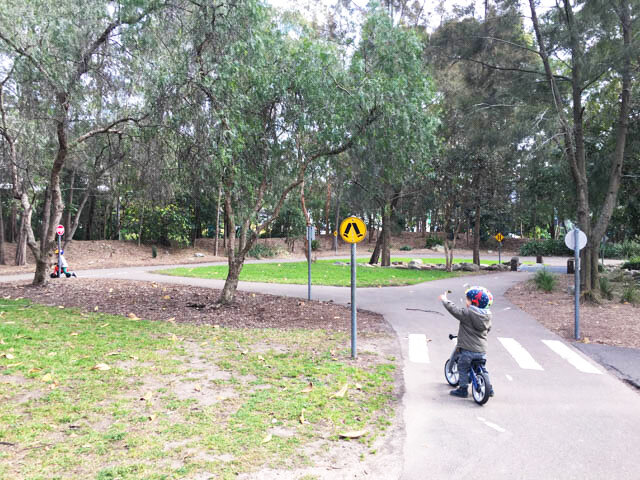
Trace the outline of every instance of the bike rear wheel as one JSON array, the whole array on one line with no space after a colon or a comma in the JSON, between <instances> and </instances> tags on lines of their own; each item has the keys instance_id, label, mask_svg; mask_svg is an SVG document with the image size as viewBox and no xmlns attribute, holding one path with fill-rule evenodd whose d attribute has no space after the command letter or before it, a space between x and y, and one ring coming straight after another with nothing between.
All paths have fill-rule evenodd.
<instances>
[{"instance_id":1,"label":"bike rear wheel","mask_svg":"<svg viewBox=\"0 0 640 480\"><path fill-rule=\"evenodd\" d=\"M472 384L472 394L475 402L480 405L483 405L489 400L491 388L491 385L488 379L483 372L475 372L476 381L475 384Z\"/></svg>"},{"instance_id":2,"label":"bike rear wheel","mask_svg":"<svg viewBox=\"0 0 640 480\"><path fill-rule=\"evenodd\" d=\"M452 386L457 386L459 382L459 378L458 365L456 361L452 362L449 358L445 363L444 367L444 371L445 377L448 383Z\"/></svg>"}]
</instances>

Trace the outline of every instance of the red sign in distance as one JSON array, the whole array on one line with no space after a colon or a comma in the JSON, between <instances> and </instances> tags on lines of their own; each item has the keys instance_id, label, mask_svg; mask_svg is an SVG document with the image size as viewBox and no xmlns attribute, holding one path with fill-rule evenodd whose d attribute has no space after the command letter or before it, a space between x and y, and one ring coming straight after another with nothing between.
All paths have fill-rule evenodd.
<instances>
[{"instance_id":1,"label":"red sign in distance","mask_svg":"<svg viewBox=\"0 0 640 480\"><path fill-rule=\"evenodd\" d=\"M64 235L65 231L65 229L63 225L58 225L56 228L56 233L60 236Z\"/></svg>"}]
</instances>

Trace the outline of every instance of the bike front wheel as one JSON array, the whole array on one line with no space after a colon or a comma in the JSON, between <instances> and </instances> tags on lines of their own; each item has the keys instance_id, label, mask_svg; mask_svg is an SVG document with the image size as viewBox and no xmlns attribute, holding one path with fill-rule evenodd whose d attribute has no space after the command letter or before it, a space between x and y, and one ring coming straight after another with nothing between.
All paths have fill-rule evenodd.
<instances>
[{"instance_id":1,"label":"bike front wheel","mask_svg":"<svg viewBox=\"0 0 640 480\"><path fill-rule=\"evenodd\" d=\"M472 394L475 402L480 405L484 405L488 400L490 396L491 386L489 381L487 377L481 372L475 373L476 380L475 384L472 384Z\"/></svg>"},{"instance_id":2,"label":"bike front wheel","mask_svg":"<svg viewBox=\"0 0 640 480\"><path fill-rule=\"evenodd\" d=\"M457 386L459 382L459 378L458 365L456 361L452 362L450 358L445 362L444 371L445 377L448 383L452 386Z\"/></svg>"}]
</instances>

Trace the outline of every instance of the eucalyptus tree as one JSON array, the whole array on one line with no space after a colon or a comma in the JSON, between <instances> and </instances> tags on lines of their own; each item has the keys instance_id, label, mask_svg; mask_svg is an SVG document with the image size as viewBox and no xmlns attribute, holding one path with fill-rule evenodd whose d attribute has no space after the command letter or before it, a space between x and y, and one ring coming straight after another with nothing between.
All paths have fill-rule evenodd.
<instances>
[{"instance_id":1,"label":"eucalyptus tree","mask_svg":"<svg viewBox=\"0 0 640 480\"><path fill-rule=\"evenodd\" d=\"M357 184L364 190L380 212L382 219L382 231L378 251L382 252L381 264L387 267L390 263L390 222L399 201L403 196L418 193L406 191L405 186L410 179L425 172L429 167L429 162L435 146L435 133L437 118L434 106L435 92L429 75L422 60L422 47L420 39L415 32L394 25L393 20L384 8L374 4L371 9L362 28L361 39L353 57L350 69L356 82L367 83L367 101L378 108L381 116L365 133L357 148L351 152ZM370 262L377 263L376 250Z\"/></svg>"},{"instance_id":2,"label":"eucalyptus tree","mask_svg":"<svg viewBox=\"0 0 640 480\"><path fill-rule=\"evenodd\" d=\"M28 95L38 118L48 118L46 134L50 139L45 163L48 173L45 185L45 197L43 201L40 240L38 244L31 223L33 206L18 170L17 145L22 122L29 120L15 116L13 125L4 124L1 132L10 149L14 196L21 201L28 245L36 260L34 284L45 284L54 243L56 225L61 221L64 205L60 187L60 176L70 153L99 135L119 134L124 124L134 119L131 97L136 83L128 66L138 44L139 34L152 11L159 7L159 2L134 0L115 3L103 0L88 0L81 3L70 1L49 1L29 2L6 0L0 6L0 43L4 57L12 66L12 82L19 95ZM96 120L97 90L95 86L103 78L111 78L107 89L100 92L102 100L109 103L101 122Z\"/></svg>"},{"instance_id":3,"label":"eucalyptus tree","mask_svg":"<svg viewBox=\"0 0 640 480\"><path fill-rule=\"evenodd\" d=\"M506 211L516 184L516 165L523 159L526 152L521 146L531 134L525 122L519 121L525 116L521 111L529 107L522 97L522 92L531 88L530 79L523 72L518 75L489 67L493 64L507 61L526 65L536 58L528 49L513 49L511 45L526 42L526 35L520 13L513 6L500 9L485 2L484 18L470 17L466 11L459 12L463 16L452 18L442 23L430 37L425 50L427 61L434 66L436 81L442 96L442 118L443 156L450 155L458 161L448 162L449 168L457 168L461 176L468 177L469 204L465 206L469 224L473 224L473 255L475 264L480 262L479 251L481 237L486 235L492 213L497 210Z\"/></svg>"},{"instance_id":4,"label":"eucalyptus tree","mask_svg":"<svg viewBox=\"0 0 640 480\"><path fill-rule=\"evenodd\" d=\"M621 182L631 111L631 89L637 73L638 45L633 33L633 27L638 17L640 6L638 0L601 0L581 1L561 0L541 16L536 0L520 1L504 0L505 4L523 4L530 13L536 44L513 44L513 48L534 51L540 60L532 65L496 64L490 66L504 70L528 72L545 84L546 103L554 113L556 131L550 131L550 137L559 132L564 156L570 169L573 180L578 224L588 237L588 246L583 252L582 280L586 296L599 288L597 262L600 240L604 235L617 204L617 197ZM588 146L585 127L593 122L598 122L602 115L609 116L609 125L602 132L610 140L593 146L602 154L594 155ZM588 101L599 96L603 90L609 90L609 96L617 97L615 119L596 102ZM597 182L606 186L604 195L594 197L591 179L595 167L602 162L606 163ZM605 155L604 145L614 146Z\"/></svg>"},{"instance_id":5,"label":"eucalyptus tree","mask_svg":"<svg viewBox=\"0 0 640 480\"><path fill-rule=\"evenodd\" d=\"M206 137L209 143L212 167L220 179L226 220L226 236L229 273L219 300L224 303L233 302L239 276L247 254L261 233L273 223L288 195L303 183L308 169L323 157L339 154L349 148L358 134L375 116L375 109L358 109L360 98L357 92L350 91L341 56L335 45L317 38L296 22L275 18L273 11L254 0L237 1L224 8L202 4L191 12L187 60L184 70L187 76L187 84L194 85L202 94L201 111L208 115Z\"/></svg>"}]
</instances>

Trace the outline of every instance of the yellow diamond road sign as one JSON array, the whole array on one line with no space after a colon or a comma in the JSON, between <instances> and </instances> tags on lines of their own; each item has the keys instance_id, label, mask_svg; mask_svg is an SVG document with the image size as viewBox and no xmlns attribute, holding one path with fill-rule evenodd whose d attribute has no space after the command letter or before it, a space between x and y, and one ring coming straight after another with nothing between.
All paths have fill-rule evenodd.
<instances>
[{"instance_id":1,"label":"yellow diamond road sign","mask_svg":"<svg viewBox=\"0 0 640 480\"><path fill-rule=\"evenodd\" d=\"M502 233L499 233L495 235L495 237L498 242L502 242L504 239L504 235L503 237Z\"/></svg>"},{"instance_id":2,"label":"yellow diamond road sign","mask_svg":"<svg viewBox=\"0 0 640 480\"><path fill-rule=\"evenodd\" d=\"M357 243L364 239L367 231L364 222L360 219L356 217L348 217L341 222L339 229L340 235L345 242L352 243Z\"/></svg>"}]
</instances>

